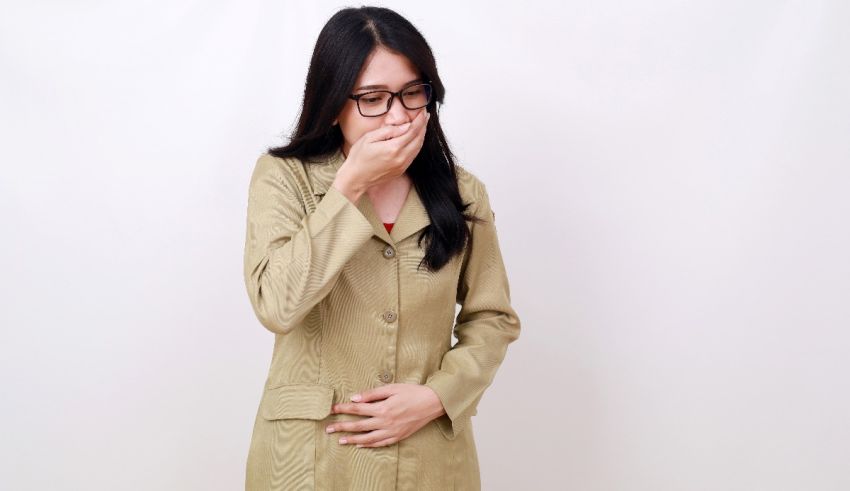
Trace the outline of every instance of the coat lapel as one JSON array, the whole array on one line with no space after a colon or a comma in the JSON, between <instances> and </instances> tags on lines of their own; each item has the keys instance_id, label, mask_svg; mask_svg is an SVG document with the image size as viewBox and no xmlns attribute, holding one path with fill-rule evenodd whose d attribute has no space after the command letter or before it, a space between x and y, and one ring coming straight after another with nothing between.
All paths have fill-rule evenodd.
<instances>
[{"instance_id":1,"label":"coat lapel","mask_svg":"<svg viewBox=\"0 0 850 491\"><path fill-rule=\"evenodd\" d=\"M416 188L411 186L390 234L386 229L377 214L366 192L361 196L356 205L359 210L373 227L373 235L390 244L395 244L416 233L431 223L426 209ZM319 199L325 194L332 183L339 168L345 159L341 149L337 149L327 157L306 166L313 190L313 194Z\"/></svg>"},{"instance_id":2,"label":"coat lapel","mask_svg":"<svg viewBox=\"0 0 850 491\"><path fill-rule=\"evenodd\" d=\"M426 209L415 186L411 186L407 196L393 227L390 236L394 242L399 242L416 233L431 223Z\"/></svg>"}]
</instances>

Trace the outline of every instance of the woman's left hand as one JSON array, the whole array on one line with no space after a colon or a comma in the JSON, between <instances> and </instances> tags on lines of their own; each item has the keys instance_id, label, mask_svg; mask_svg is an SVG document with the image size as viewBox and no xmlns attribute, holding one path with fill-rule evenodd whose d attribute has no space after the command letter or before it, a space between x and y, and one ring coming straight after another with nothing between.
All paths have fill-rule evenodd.
<instances>
[{"instance_id":1,"label":"woman's left hand","mask_svg":"<svg viewBox=\"0 0 850 491\"><path fill-rule=\"evenodd\" d=\"M359 395L359 401L334 404L332 410L335 415L340 413L361 415L370 417L352 421L341 421L330 424L326 429L327 433L344 432L361 432L360 434L343 436L338 443L345 444L355 444L359 447L379 447L393 444L409 436L428 423L445 413L443 405L435 392L428 386L416 384L396 383L382 386L360 392L352 396L352 401Z\"/></svg>"}]
</instances>

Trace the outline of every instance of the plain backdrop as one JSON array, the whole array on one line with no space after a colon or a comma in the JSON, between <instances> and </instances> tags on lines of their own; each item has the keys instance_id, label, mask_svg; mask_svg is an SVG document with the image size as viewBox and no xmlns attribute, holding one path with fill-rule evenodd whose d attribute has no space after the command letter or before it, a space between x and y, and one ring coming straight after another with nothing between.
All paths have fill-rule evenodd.
<instances>
[{"instance_id":1,"label":"plain backdrop","mask_svg":"<svg viewBox=\"0 0 850 491\"><path fill-rule=\"evenodd\" d=\"M523 327L474 417L484 490L677 491L850 490L850 138L850 4L843 0L582 1L518 2L384 2L410 19L429 40L448 91L441 120L460 162L484 181L491 196L515 306ZM257 157L267 146L281 144L297 118L310 53L322 26L342 2L174 0L119 2L93 1L3 1L0 19L0 294L0 388L0 488L11 490L240 490L250 435L274 340L254 317L245 291L242 268L248 181Z\"/></svg>"}]
</instances>

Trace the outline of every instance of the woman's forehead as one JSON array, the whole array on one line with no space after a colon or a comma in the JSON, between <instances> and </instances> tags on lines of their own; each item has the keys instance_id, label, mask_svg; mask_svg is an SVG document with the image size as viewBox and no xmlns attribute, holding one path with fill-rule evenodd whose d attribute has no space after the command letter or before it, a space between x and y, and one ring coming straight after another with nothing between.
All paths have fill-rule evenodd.
<instances>
[{"instance_id":1,"label":"woman's forehead","mask_svg":"<svg viewBox=\"0 0 850 491\"><path fill-rule=\"evenodd\" d=\"M383 47L379 47L369 55L355 84L355 90L381 89L396 89L419 79L419 72L409 59L403 55L388 50Z\"/></svg>"}]
</instances>

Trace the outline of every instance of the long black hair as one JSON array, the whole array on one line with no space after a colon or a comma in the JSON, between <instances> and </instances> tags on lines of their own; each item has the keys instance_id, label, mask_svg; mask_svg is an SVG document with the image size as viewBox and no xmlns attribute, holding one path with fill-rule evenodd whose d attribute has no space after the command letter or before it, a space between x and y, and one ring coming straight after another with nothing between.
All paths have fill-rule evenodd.
<instances>
[{"instance_id":1,"label":"long black hair","mask_svg":"<svg viewBox=\"0 0 850 491\"><path fill-rule=\"evenodd\" d=\"M419 246L427 238L427 248L422 262L432 271L440 270L455 255L461 254L467 240L472 240L465 221L478 219L464 213L469 204L462 202L457 183L455 160L439 122L438 107L444 102L445 90L437 71L435 59L429 45L414 25L394 11L386 8L365 6L358 8L345 8L335 13L321 30L313 52L306 80L302 106L296 128L285 146L269 148L269 153L278 157L295 157L307 162L339 149L344 141L340 126L332 124L346 103L364 63L372 51L380 46L407 57L421 73L421 77L431 83L433 95L427 109L431 114L422 148L406 171L422 200L431 222L418 237Z\"/></svg>"}]
</instances>

